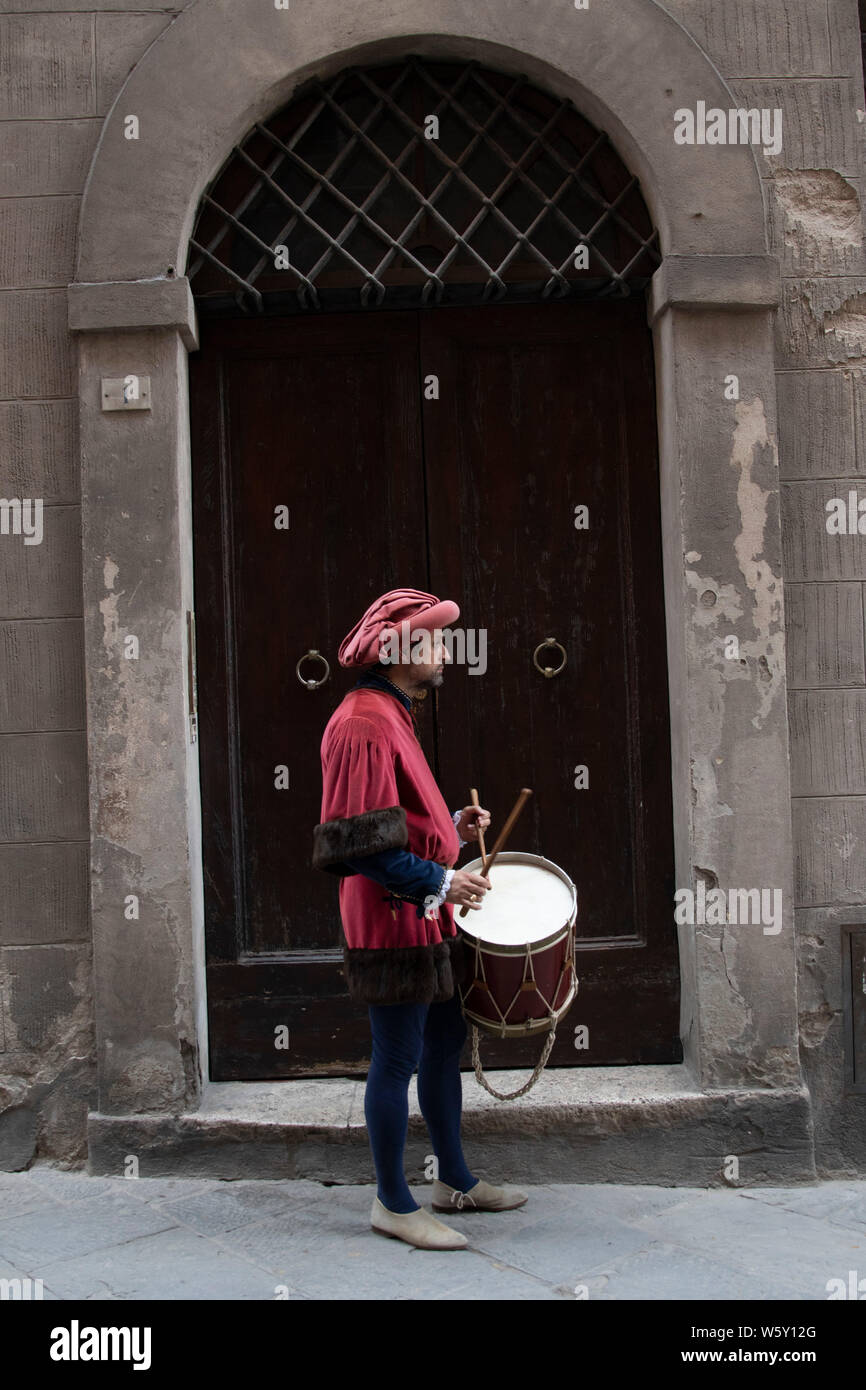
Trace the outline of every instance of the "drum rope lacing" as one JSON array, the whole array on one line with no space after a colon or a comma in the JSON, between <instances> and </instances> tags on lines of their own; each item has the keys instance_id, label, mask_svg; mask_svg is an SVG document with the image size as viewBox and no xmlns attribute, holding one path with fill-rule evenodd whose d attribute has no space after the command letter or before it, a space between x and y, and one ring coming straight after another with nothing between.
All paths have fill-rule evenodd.
<instances>
[{"instance_id":1,"label":"drum rope lacing","mask_svg":"<svg viewBox=\"0 0 866 1390\"><path fill-rule=\"evenodd\" d=\"M548 1017L555 1018L556 1012L551 1003L543 994L535 977L534 961L531 953L527 952L524 958L524 972L523 979L503 1013L487 982L483 956L480 946L475 946L475 959L476 975L471 987L483 988L498 1015L503 1028L501 1036L505 1036L504 1028L508 1023L508 1016L515 1005L520 995L531 984L548 1012ZM573 955L571 951L564 962L552 996L555 1000L559 991L563 974L573 963ZM479 980L478 973L479 968L481 973Z\"/></svg>"}]
</instances>

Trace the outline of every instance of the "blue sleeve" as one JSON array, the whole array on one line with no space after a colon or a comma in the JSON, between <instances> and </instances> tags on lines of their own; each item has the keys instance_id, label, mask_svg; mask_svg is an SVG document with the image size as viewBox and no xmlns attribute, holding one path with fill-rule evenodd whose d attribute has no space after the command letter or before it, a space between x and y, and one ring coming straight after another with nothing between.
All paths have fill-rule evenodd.
<instances>
[{"instance_id":1,"label":"blue sleeve","mask_svg":"<svg viewBox=\"0 0 866 1390\"><path fill-rule=\"evenodd\" d=\"M342 861L347 867L370 878L406 900L422 902L425 897L438 894L443 880L444 866L421 858L404 849L395 848L362 857Z\"/></svg>"}]
</instances>

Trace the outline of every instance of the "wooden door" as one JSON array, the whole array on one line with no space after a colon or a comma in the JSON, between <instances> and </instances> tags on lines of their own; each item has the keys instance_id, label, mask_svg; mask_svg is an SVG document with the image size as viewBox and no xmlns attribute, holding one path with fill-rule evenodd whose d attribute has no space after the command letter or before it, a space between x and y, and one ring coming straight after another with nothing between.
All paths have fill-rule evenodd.
<instances>
[{"instance_id":1,"label":"wooden door","mask_svg":"<svg viewBox=\"0 0 866 1390\"><path fill-rule=\"evenodd\" d=\"M486 673L450 669L438 697L439 780L459 802L471 781L501 826L522 785L534 792L509 846L545 856L564 868L578 887L578 998L559 1030L550 1064L680 1061L678 955L672 908L674 890L668 696L652 354L642 300L614 304L521 306L431 313L421 319L421 370L438 379L439 400L424 401L432 591L459 598L462 626L487 629ZM503 1067L535 1062L539 1042L484 1042L482 1056ZM532 660L540 644L552 636L566 654L560 674L546 678ZM538 652L538 665L558 668L564 656L557 647Z\"/></svg>"},{"instance_id":2,"label":"wooden door","mask_svg":"<svg viewBox=\"0 0 866 1390\"><path fill-rule=\"evenodd\" d=\"M310 868L313 827L321 816L320 742L326 721L356 677L337 664L339 642L378 593L413 581L411 558L423 553L424 495L417 366L417 316L409 312L300 319L205 323L202 350L191 358L196 623L210 1054L212 1079L245 1079L352 1072L368 1054L368 1019L348 998L342 977L336 880ZM312 691L300 682L295 666L313 648L330 662L329 680ZM313 658L301 665L302 678L320 679L325 666ZM279 507L288 508L288 530L275 525Z\"/></svg>"},{"instance_id":3,"label":"wooden door","mask_svg":"<svg viewBox=\"0 0 866 1390\"><path fill-rule=\"evenodd\" d=\"M370 1053L366 1010L348 1000L343 986L336 883L309 868L311 833L321 806L319 747L324 724L355 678L336 663L338 644L375 595L409 584L458 599L463 627L486 628L488 671L481 677L455 666L421 718L425 748L450 806L464 804L471 780L501 822L520 784L536 791L518 845L555 859L578 885L581 994L558 1038L553 1064L678 1060L678 983L672 911L670 776L652 362L642 303L331 315L204 324L202 351L191 358L196 603L211 1070L213 1080L364 1073ZM568 657L563 674L548 681L532 667L531 650L548 635L563 643ZM331 663L328 681L311 691L296 677L296 662L313 647ZM492 1065L522 1065L536 1056L538 1044L484 1044ZM574 506L589 506L589 529L574 529ZM573 1047L577 1022L589 1027L589 1049ZM589 789L573 788L576 765L588 765ZM438 400L425 399L424 380L438 377ZM317 677L325 667L311 659L301 675ZM274 525L278 507L288 508L288 528Z\"/></svg>"}]
</instances>

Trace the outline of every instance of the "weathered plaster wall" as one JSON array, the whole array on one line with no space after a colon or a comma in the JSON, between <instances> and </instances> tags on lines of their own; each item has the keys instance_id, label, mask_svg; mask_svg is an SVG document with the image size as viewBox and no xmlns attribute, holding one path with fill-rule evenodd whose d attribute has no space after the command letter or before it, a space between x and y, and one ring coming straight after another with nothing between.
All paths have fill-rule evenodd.
<instances>
[{"instance_id":1,"label":"weathered plaster wall","mask_svg":"<svg viewBox=\"0 0 866 1390\"><path fill-rule=\"evenodd\" d=\"M866 1166L866 1095L843 1097L843 1015L840 925L866 921L866 676L863 582L866 578L866 537L827 535L825 503L859 486L866 497L866 394L866 262L861 205L864 185L864 91L856 0L790 0L773 7L762 0L720 5L710 0L666 0L666 8L687 24L744 105L783 109L784 141L778 156L760 157L772 250L782 262L783 301L776 328L779 475L781 487L795 868L801 1056L813 1102L817 1165L828 1172Z\"/></svg>"},{"instance_id":2,"label":"weathered plaster wall","mask_svg":"<svg viewBox=\"0 0 866 1390\"><path fill-rule=\"evenodd\" d=\"M73 1162L86 1156L86 1117L96 1100L89 895L88 774L82 622L80 490L75 347L67 327L66 286L73 279L76 231L83 186L104 117L129 70L175 12L162 5L114 0L84 4L4 0L0 33L0 496L44 499L43 544L24 547L22 536L0 536L0 1169L24 1167L37 1153Z\"/></svg>"},{"instance_id":3,"label":"weathered plaster wall","mask_svg":"<svg viewBox=\"0 0 866 1390\"><path fill-rule=\"evenodd\" d=\"M0 537L0 1144L0 1168L24 1166L37 1152L79 1161L84 1155L84 1117L95 1100L89 909L88 779L82 633L80 494L73 344L66 324L66 286L73 277L75 231L84 181L105 116L130 69L181 8L130 0L50 4L42 0L5 0L0 23L0 282L4 310L0 332L0 494L45 498L45 541L25 548L20 538ZM742 528L729 539L741 561L742 596L753 595L755 647L745 655L766 663L765 699L771 701L781 655L778 597L755 564L764 490L777 456L783 488L784 572L792 755L803 1059L815 1098L820 1153L830 1167L866 1160L863 1097L841 1104L841 1013L837 923L866 918L866 755L861 735L866 697L862 538L833 547L822 529L824 500L866 473L863 378L866 331L866 264L862 245L863 92L856 0L668 0L664 7L694 35L743 104L783 108L785 141L778 157L759 155L773 250L784 266L784 303L776 333L778 428L754 394L743 400L729 460ZM707 608L707 708L691 717L711 721L714 700L746 698L742 675L714 651L713 624L735 600L723 588L714 611ZM748 749L740 748L738 768L693 768L693 796L716 798L720 813L748 768ZM704 961L735 976L750 963L723 940L691 943ZM702 593L713 588L714 572L697 559L692 570ZM747 1042L749 1021L732 1015L730 1024Z\"/></svg>"}]
</instances>

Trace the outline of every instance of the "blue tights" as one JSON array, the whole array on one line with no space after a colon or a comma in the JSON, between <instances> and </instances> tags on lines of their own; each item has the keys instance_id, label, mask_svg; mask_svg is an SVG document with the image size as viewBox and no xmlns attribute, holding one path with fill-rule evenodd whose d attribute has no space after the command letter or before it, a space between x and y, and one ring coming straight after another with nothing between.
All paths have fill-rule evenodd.
<instances>
[{"instance_id":1,"label":"blue tights","mask_svg":"<svg viewBox=\"0 0 866 1390\"><path fill-rule=\"evenodd\" d=\"M366 1085L364 1110L377 1178L379 1200L390 1212L406 1214L419 1209L405 1179L403 1157L408 1128L408 1084L417 1066L419 1105L431 1138L440 1180L459 1190L468 1191L477 1181L465 1164L460 1137L462 1086L458 1060L468 1032L457 994L451 1000L436 1004L369 1005L372 1040L372 1056Z\"/></svg>"}]
</instances>

